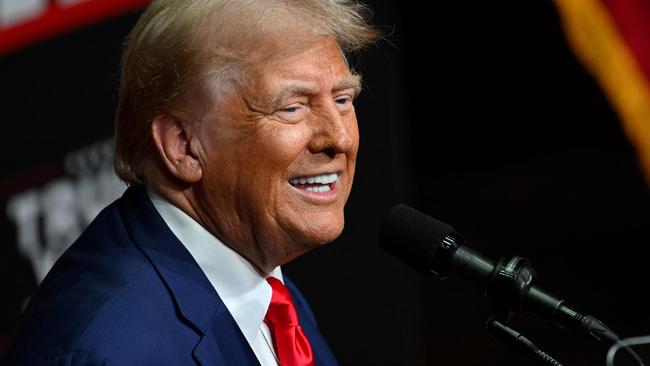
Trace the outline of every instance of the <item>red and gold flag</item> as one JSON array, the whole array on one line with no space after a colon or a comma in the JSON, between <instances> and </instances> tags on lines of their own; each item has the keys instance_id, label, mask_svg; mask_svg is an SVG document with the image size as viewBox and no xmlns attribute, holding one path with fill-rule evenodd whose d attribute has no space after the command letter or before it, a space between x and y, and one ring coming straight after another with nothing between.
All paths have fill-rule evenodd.
<instances>
[{"instance_id":1,"label":"red and gold flag","mask_svg":"<svg viewBox=\"0 0 650 366\"><path fill-rule=\"evenodd\" d=\"M569 44L578 58L593 75L604 91L620 118L627 136L637 149L640 163L644 170L647 181L650 185L650 0L554 0L558 8Z\"/></svg>"}]
</instances>

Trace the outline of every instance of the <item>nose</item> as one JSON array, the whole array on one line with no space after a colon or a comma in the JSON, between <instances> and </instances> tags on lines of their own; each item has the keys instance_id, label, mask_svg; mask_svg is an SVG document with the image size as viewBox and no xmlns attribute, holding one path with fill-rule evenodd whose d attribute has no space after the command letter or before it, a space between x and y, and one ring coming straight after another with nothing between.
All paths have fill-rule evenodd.
<instances>
[{"instance_id":1,"label":"nose","mask_svg":"<svg viewBox=\"0 0 650 366\"><path fill-rule=\"evenodd\" d=\"M308 147L311 153L325 153L332 157L338 154L352 152L358 143L357 120L353 109L343 116L340 111L333 100L316 113L313 122L313 136Z\"/></svg>"}]
</instances>

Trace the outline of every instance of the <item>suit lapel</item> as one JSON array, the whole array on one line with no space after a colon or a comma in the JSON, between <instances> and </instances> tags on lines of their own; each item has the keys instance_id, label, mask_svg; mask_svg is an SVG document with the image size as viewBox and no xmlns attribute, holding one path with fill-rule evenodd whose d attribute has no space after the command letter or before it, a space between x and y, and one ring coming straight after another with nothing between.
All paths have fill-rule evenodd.
<instances>
[{"instance_id":1,"label":"suit lapel","mask_svg":"<svg viewBox=\"0 0 650 366\"><path fill-rule=\"evenodd\" d=\"M208 332L204 335L194 351L194 356L198 363L205 366L212 365L226 365L259 366L259 363L248 343L236 324L230 313L223 308L215 314L215 318ZM218 358L221 362L213 362Z\"/></svg>"},{"instance_id":2,"label":"suit lapel","mask_svg":"<svg viewBox=\"0 0 650 366\"><path fill-rule=\"evenodd\" d=\"M189 325L202 336L193 352L194 357L200 365L260 365L236 323L199 266L183 245L174 235L164 222L149 199L144 188L138 187L130 187L119 201L119 208L127 231L134 242L148 258L169 290L178 307L180 314Z\"/></svg>"}]
</instances>

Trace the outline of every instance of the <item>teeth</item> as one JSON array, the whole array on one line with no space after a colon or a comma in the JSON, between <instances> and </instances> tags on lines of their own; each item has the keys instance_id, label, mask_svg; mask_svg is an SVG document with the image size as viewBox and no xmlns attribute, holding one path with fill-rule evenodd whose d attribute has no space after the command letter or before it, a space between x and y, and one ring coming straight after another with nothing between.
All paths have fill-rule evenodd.
<instances>
[{"instance_id":1,"label":"teeth","mask_svg":"<svg viewBox=\"0 0 650 366\"><path fill-rule=\"evenodd\" d=\"M320 193L325 192L327 192L331 190L329 185L325 185L321 186L312 186L304 188L307 190L307 191Z\"/></svg>"},{"instance_id":2,"label":"teeth","mask_svg":"<svg viewBox=\"0 0 650 366\"><path fill-rule=\"evenodd\" d=\"M332 173L328 174L322 174L313 176L305 177L293 178L288 182L293 185L304 184L312 184L316 183L326 185L333 183L338 180L339 176L337 173Z\"/></svg>"}]
</instances>

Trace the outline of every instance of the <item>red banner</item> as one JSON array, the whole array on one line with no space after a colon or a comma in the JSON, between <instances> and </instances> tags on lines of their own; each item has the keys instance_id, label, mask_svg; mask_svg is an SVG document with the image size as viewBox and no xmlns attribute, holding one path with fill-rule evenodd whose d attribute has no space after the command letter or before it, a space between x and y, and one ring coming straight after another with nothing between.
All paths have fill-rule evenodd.
<instances>
[{"instance_id":1,"label":"red banner","mask_svg":"<svg viewBox=\"0 0 650 366\"><path fill-rule=\"evenodd\" d=\"M646 0L602 0L603 5L607 10L621 37L636 60L639 67L645 76L649 84L650 82L650 2Z\"/></svg>"},{"instance_id":2,"label":"red banner","mask_svg":"<svg viewBox=\"0 0 650 366\"><path fill-rule=\"evenodd\" d=\"M92 24L100 22L107 19L145 6L150 0L19 0L0 0L0 55L4 55L21 48L42 40Z\"/></svg>"}]
</instances>

